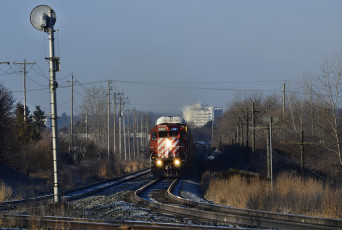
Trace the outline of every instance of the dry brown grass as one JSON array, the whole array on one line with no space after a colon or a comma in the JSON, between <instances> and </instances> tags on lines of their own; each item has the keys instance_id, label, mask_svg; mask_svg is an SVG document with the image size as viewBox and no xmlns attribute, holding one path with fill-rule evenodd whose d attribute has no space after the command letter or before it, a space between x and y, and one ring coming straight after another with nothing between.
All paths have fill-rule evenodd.
<instances>
[{"instance_id":1,"label":"dry brown grass","mask_svg":"<svg viewBox=\"0 0 342 230\"><path fill-rule=\"evenodd\" d=\"M78 165L71 165L61 170L60 177L61 182L64 190L70 189L84 185L84 184L93 183L97 181L115 177L122 174L131 172L139 170L144 168L144 164L139 162L133 161L120 161L122 162L106 160L98 159L100 160L87 161L83 161Z\"/></svg>"},{"instance_id":2,"label":"dry brown grass","mask_svg":"<svg viewBox=\"0 0 342 230\"><path fill-rule=\"evenodd\" d=\"M0 202L6 201L10 199L12 195L12 189L11 187L6 185L4 182L0 182Z\"/></svg>"},{"instance_id":3,"label":"dry brown grass","mask_svg":"<svg viewBox=\"0 0 342 230\"><path fill-rule=\"evenodd\" d=\"M211 179L206 193L205 198L218 204L227 205L246 209L254 209L286 213L290 213L314 216L332 218L342 218L342 188L334 188L325 184L321 181L311 178L306 179L302 182L301 178L293 173L286 172L279 175L276 179L272 188L267 181L256 178L247 179L239 175L234 175L227 179L217 178Z\"/></svg>"},{"instance_id":4,"label":"dry brown grass","mask_svg":"<svg viewBox=\"0 0 342 230\"><path fill-rule=\"evenodd\" d=\"M127 173L135 171L142 169L143 169L143 164L139 162L135 161L129 161L131 162L126 162L124 165L124 172Z\"/></svg>"}]
</instances>

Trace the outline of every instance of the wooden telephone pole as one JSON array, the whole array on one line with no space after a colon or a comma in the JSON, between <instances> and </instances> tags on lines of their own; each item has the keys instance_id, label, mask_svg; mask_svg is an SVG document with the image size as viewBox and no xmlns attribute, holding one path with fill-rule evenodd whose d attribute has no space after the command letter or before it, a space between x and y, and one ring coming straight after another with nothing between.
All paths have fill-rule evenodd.
<instances>
[{"instance_id":1,"label":"wooden telephone pole","mask_svg":"<svg viewBox=\"0 0 342 230\"><path fill-rule=\"evenodd\" d=\"M322 143L310 142L305 142L304 139L304 132L302 129L300 136L300 141L298 142L281 142L281 144L298 145L300 145L300 150L301 168L301 177L303 181L304 175L305 162L304 145L319 145Z\"/></svg>"},{"instance_id":2,"label":"wooden telephone pole","mask_svg":"<svg viewBox=\"0 0 342 230\"><path fill-rule=\"evenodd\" d=\"M27 118L26 109L26 73L27 73L26 69L26 65L33 65L37 63L35 62L30 63L26 62L26 60L25 58L23 63L17 63L15 62L12 64L17 65L23 65L23 81L24 97L24 120L25 122Z\"/></svg>"}]
</instances>

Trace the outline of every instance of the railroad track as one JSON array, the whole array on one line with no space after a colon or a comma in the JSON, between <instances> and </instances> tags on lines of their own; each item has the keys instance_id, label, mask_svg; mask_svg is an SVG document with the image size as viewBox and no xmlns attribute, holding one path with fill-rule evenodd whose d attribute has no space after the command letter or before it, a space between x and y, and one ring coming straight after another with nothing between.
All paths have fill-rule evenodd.
<instances>
[{"instance_id":1,"label":"railroad track","mask_svg":"<svg viewBox=\"0 0 342 230\"><path fill-rule=\"evenodd\" d=\"M6 228L41 229L232 229L232 228L204 225L198 225L191 223L185 223L187 224L171 222L167 223L162 223L147 221L128 221L122 220L114 221L85 218L62 217L46 216L13 215L0 215L0 228ZM87 203L93 196L89 193L99 193L100 195L96 194L95 199L99 199L102 194L110 194L110 191L119 187L125 186L130 178L125 177L120 180L114 180L118 187L112 183L101 183L100 188L92 186L90 191L86 188L69 193L64 199L72 198L72 200L76 199L78 200L80 193L83 196L90 196L85 198ZM146 181L152 176L148 175L144 177ZM166 189L171 181L166 184L162 187ZM145 175L147 172L141 172L141 175ZM131 177L136 179L137 175L131 176ZM100 190L105 190L107 191L100 192Z\"/></svg>"},{"instance_id":2,"label":"railroad track","mask_svg":"<svg viewBox=\"0 0 342 230\"><path fill-rule=\"evenodd\" d=\"M164 203L163 199L157 201L152 197L156 189L165 187L159 185L160 181L157 179L142 187L134 192L134 199L140 204L150 207L173 213L200 218L203 218L217 222L223 223L222 222L238 224L246 226L268 228L293 229L342 229L342 220L335 219L319 218L305 216L268 212L265 211L249 210L242 209L219 205L214 205L206 203L202 203L186 199L179 196L180 192L173 190L178 190L181 186L176 186L179 181L178 179L174 180L168 188L163 190L165 194L170 200Z\"/></svg>"},{"instance_id":3,"label":"railroad track","mask_svg":"<svg viewBox=\"0 0 342 230\"><path fill-rule=\"evenodd\" d=\"M93 194L97 193L124 182L135 179L136 178L147 174L151 171L149 169L145 169L137 172L135 172L111 179L99 182L79 188L63 192L62 195L62 201L69 201L92 195ZM21 205L37 202L50 200L53 198L53 194L50 194L42 196L19 200L10 201L2 202L0 204L0 210L12 208Z\"/></svg>"},{"instance_id":4,"label":"railroad track","mask_svg":"<svg viewBox=\"0 0 342 230\"><path fill-rule=\"evenodd\" d=\"M84 230L88 229L109 230L118 229L122 230L129 229L138 229L136 230L145 229L143 230L150 229L163 229L161 230L176 229L228 229L230 228L214 226L196 225L158 223L130 221L106 221L86 219L63 217L49 217L27 216L4 215L0 215L0 226L3 228L38 229L80 229Z\"/></svg>"}]
</instances>

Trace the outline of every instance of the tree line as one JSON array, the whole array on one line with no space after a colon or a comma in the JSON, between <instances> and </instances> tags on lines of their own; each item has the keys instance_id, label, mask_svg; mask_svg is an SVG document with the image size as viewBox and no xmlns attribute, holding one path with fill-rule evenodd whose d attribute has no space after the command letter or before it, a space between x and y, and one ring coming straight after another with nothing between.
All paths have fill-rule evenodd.
<instances>
[{"instance_id":1,"label":"tree line","mask_svg":"<svg viewBox=\"0 0 342 230\"><path fill-rule=\"evenodd\" d=\"M249 147L251 152L255 140L257 150L264 151L267 145L267 136L269 132L269 118L274 117L273 140L276 148L291 154L298 153L299 145L305 146L307 156L305 164L309 168L324 171L334 171L334 173L341 173L342 167L342 148L341 144L342 132L342 57L339 53L332 57L326 58L322 64L320 69L320 73L316 74L312 73L304 75L302 79L292 85L286 82L286 89L282 95L276 94L266 95L262 93L238 94L233 101L229 104L225 113L219 120L215 130L216 134L215 144L237 144ZM305 135L305 141L301 140L303 132ZM300 158L296 154L296 162Z\"/></svg>"},{"instance_id":2,"label":"tree line","mask_svg":"<svg viewBox=\"0 0 342 230\"><path fill-rule=\"evenodd\" d=\"M35 142L41 139L42 133L46 126L45 124L46 118L44 111L41 110L40 106L36 106L32 114L31 115L28 107L26 107L26 117L24 117L24 106L19 102L15 104L14 98L10 91L0 82L0 156L2 160L11 158L11 155L21 147L30 143Z\"/></svg>"}]
</instances>

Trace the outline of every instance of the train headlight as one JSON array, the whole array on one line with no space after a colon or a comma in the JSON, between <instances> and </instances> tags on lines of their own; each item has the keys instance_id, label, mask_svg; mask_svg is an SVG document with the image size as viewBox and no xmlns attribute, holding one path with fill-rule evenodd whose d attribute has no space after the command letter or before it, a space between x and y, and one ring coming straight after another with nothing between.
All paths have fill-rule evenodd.
<instances>
[{"instance_id":1,"label":"train headlight","mask_svg":"<svg viewBox=\"0 0 342 230\"><path fill-rule=\"evenodd\" d=\"M156 165L159 167L161 167L163 164L162 159L161 161L160 159L156 161Z\"/></svg>"},{"instance_id":2,"label":"train headlight","mask_svg":"<svg viewBox=\"0 0 342 230\"><path fill-rule=\"evenodd\" d=\"M181 161L179 159L175 159L174 162L175 167L176 166L180 166L181 165Z\"/></svg>"},{"instance_id":3,"label":"train headlight","mask_svg":"<svg viewBox=\"0 0 342 230\"><path fill-rule=\"evenodd\" d=\"M172 142L169 140L167 140L166 143L166 147L169 148L172 146Z\"/></svg>"}]
</instances>

